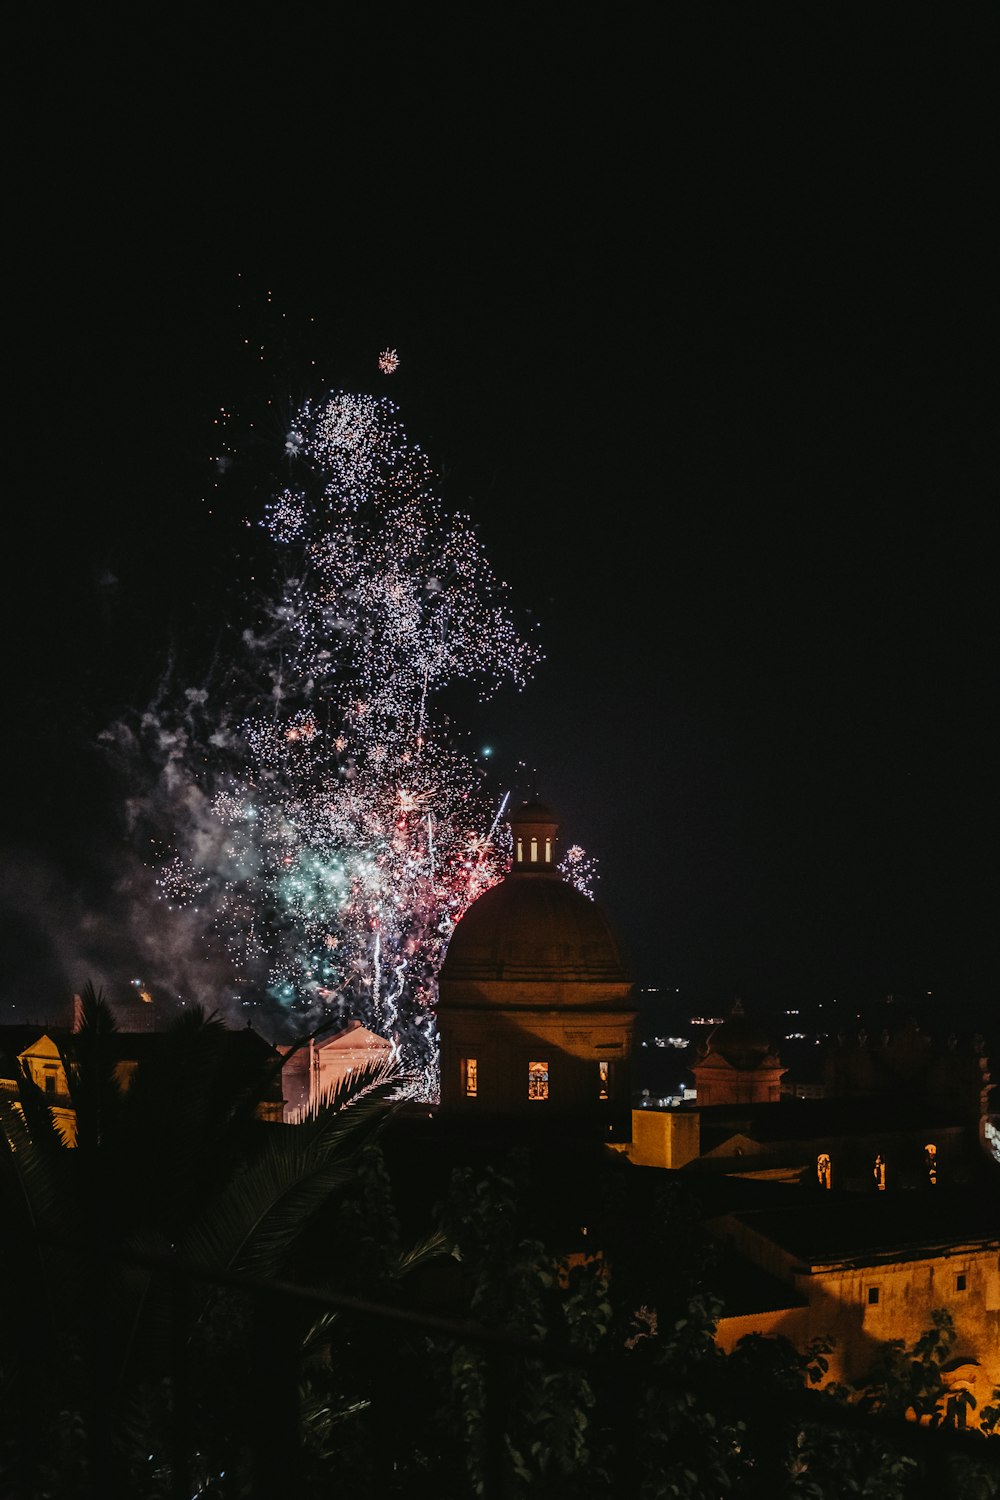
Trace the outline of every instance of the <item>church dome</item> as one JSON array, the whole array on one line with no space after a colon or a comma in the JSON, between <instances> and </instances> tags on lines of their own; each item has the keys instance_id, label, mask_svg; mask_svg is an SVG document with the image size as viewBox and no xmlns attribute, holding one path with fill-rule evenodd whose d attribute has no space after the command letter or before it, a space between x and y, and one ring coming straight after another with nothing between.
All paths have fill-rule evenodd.
<instances>
[{"instance_id":1,"label":"church dome","mask_svg":"<svg viewBox=\"0 0 1000 1500\"><path fill-rule=\"evenodd\" d=\"M541 981L559 979L595 982L629 982L627 967L615 933L599 907L557 874L537 875L523 878L511 876L485 892L470 907L452 933L441 972L442 981Z\"/></svg>"},{"instance_id":2,"label":"church dome","mask_svg":"<svg viewBox=\"0 0 1000 1500\"><path fill-rule=\"evenodd\" d=\"M476 899L460 919L450 939L439 977L440 1004L580 1004L593 985L602 1003L629 995L632 985L628 964L612 925L600 906L563 878L555 864L556 819L546 806L535 801L525 803L510 815L515 860L506 878Z\"/></svg>"},{"instance_id":3,"label":"church dome","mask_svg":"<svg viewBox=\"0 0 1000 1500\"><path fill-rule=\"evenodd\" d=\"M632 1034L637 1013L630 970L614 929L602 908L562 875L556 863L556 818L544 804L532 799L509 814L512 860L507 876L472 902L453 929L439 974L437 1016L440 1041L441 1110L458 1112L467 1123L503 1120L505 1130L516 1121L537 1132L565 1128L605 1142L618 1131L626 1140L630 1129Z\"/></svg>"},{"instance_id":4,"label":"church dome","mask_svg":"<svg viewBox=\"0 0 1000 1500\"><path fill-rule=\"evenodd\" d=\"M746 1016L741 1001L736 1000L727 1018L711 1032L704 1043L703 1057L714 1053L722 1057L734 1067L740 1069L750 1069L758 1067L771 1058L771 1043L768 1035L759 1025Z\"/></svg>"}]
</instances>

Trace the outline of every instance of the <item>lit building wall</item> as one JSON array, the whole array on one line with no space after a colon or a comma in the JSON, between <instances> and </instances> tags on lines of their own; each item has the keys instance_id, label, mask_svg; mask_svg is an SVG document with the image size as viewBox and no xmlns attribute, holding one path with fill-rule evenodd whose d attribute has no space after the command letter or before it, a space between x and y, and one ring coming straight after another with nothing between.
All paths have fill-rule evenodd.
<instances>
[{"instance_id":1,"label":"lit building wall","mask_svg":"<svg viewBox=\"0 0 1000 1500\"><path fill-rule=\"evenodd\" d=\"M883 1343L898 1339L909 1347L932 1325L934 1309L947 1308L955 1322L956 1338L948 1377L953 1389L971 1390L978 1407L968 1420L975 1426L978 1410L990 1401L1000 1376L1000 1240L957 1242L943 1254L929 1251L812 1262L758 1234L736 1216L725 1216L712 1226L714 1232L790 1289L789 1307L722 1317L715 1339L722 1350L729 1353L742 1337L752 1333L786 1337L801 1350L817 1337L835 1340L824 1384L834 1380L859 1381L870 1368Z\"/></svg>"},{"instance_id":2,"label":"lit building wall","mask_svg":"<svg viewBox=\"0 0 1000 1500\"><path fill-rule=\"evenodd\" d=\"M629 1159L634 1165L669 1169L680 1169L698 1157L700 1152L700 1117L697 1111L656 1111L639 1109L632 1111L631 1144L626 1148Z\"/></svg>"},{"instance_id":3,"label":"lit building wall","mask_svg":"<svg viewBox=\"0 0 1000 1500\"><path fill-rule=\"evenodd\" d=\"M580 1116L621 1126L631 1119L631 1073L632 1013L594 1010L588 1012L515 1010L497 1008L468 1010L452 1007L441 1036L441 1105L469 1116L508 1115L525 1118Z\"/></svg>"}]
</instances>

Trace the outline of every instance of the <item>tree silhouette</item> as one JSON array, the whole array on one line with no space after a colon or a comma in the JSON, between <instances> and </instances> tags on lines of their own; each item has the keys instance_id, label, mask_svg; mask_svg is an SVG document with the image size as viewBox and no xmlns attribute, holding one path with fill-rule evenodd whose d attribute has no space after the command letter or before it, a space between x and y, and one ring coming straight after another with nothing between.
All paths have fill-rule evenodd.
<instances>
[{"instance_id":1,"label":"tree silhouette","mask_svg":"<svg viewBox=\"0 0 1000 1500\"><path fill-rule=\"evenodd\" d=\"M75 1137L57 1128L51 1107L24 1070L16 1096L0 1098L2 1370L5 1420L3 1456L16 1470L25 1495L42 1494L55 1475L69 1494L168 1492L171 1452L178 1458L176 1422L186 1423L184 1464L196 1452L204 1480L220 1451L233 1469L241 1449L248 1464L254 1451L245 1405L256 1306L238 1287L270 1285L294 1267L296 1250L318 1213L352 1192L365 1148L370 1148L401 1101L399 1068L358 1071L295 1127L261 1120L257 1110L282 1062L274 1048L194 1008L151 1039L130 1079L122 1079L123 1041L104 997L88 985L82 995L82 1023L65 1047ZM305 1308L286 1320L294 1341L282 1344L288 1359L315 1337L316 1308ZM328 1263L327 1284L336 1284L336 1259ZM225 1393L242 1390L243 1405Z\"/></svg>"}]
</instances>

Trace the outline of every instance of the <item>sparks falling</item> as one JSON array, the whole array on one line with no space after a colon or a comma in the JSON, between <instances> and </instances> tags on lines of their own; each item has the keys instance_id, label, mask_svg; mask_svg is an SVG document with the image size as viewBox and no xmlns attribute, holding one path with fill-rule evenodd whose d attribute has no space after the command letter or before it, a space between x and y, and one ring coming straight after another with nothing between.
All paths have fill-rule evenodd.
<instances>
[{"instance_id":1,"label":"sparks falling","mask_svg":"<svg viewBox=\"0 0 1000 1500\"><path fill-rule=\"evenodd\" d=\"M262 984L295 1032L351 1016L393 1041L422 1098L436 1098L435 978L451 931L472 900L501 878L510 861L501 806L484 792L480 765L450 744L439 705L442 692L461 679L472 682L484 702L504 686L524 687L540 655L517 631L503 585L495 578L467 516L443 513L425 455L407 440L391 401L338 392L300 407L283 442L294 482L272 492L261 523L277 557L275 588L242 636L242 666L226 665L227 685L188 689L172 713L147 712L144 730L158 757L161 823L172 824L171 850L157 877L162 897L175 907L201 909L212 940L226 944L236 972Z\"/></svg>"}]
</instances>

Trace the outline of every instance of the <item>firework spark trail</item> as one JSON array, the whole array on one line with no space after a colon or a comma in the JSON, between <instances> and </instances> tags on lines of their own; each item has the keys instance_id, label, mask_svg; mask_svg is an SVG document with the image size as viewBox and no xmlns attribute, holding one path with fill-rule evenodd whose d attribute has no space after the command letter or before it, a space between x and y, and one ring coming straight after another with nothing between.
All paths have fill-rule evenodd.
<instances>
[{"instance_id":1,"label":"firework spark trail","mask_svg":"<svg viewBox=\"0 0 1000 1500\"><path fill-rule=\"evenodd\" d=\"M172 906L201 907L210 938L227 946L237 973L265 988L295 1034L340 1012L391 1038L426 1099L436 1094L433 1010L437 972L449 935L471 901L502 877L510 858L501 810L486 796L478 763L449 745L434 716L437 700L450 683L475 681L483 702L505 684L522 688L541 656L516 630L503 584L494 577L467 516L443 515L424 454L407 442L390 401L335 392L299 410L283 447L298 483L273 492L261 522L280 562L275 592L240 638L244 661L226 674L247 689L191 689L173 709L148 712L143 729L161 767L157 798L174 847L158 873L162 895Z\"/></svg>"}]
</instances>

